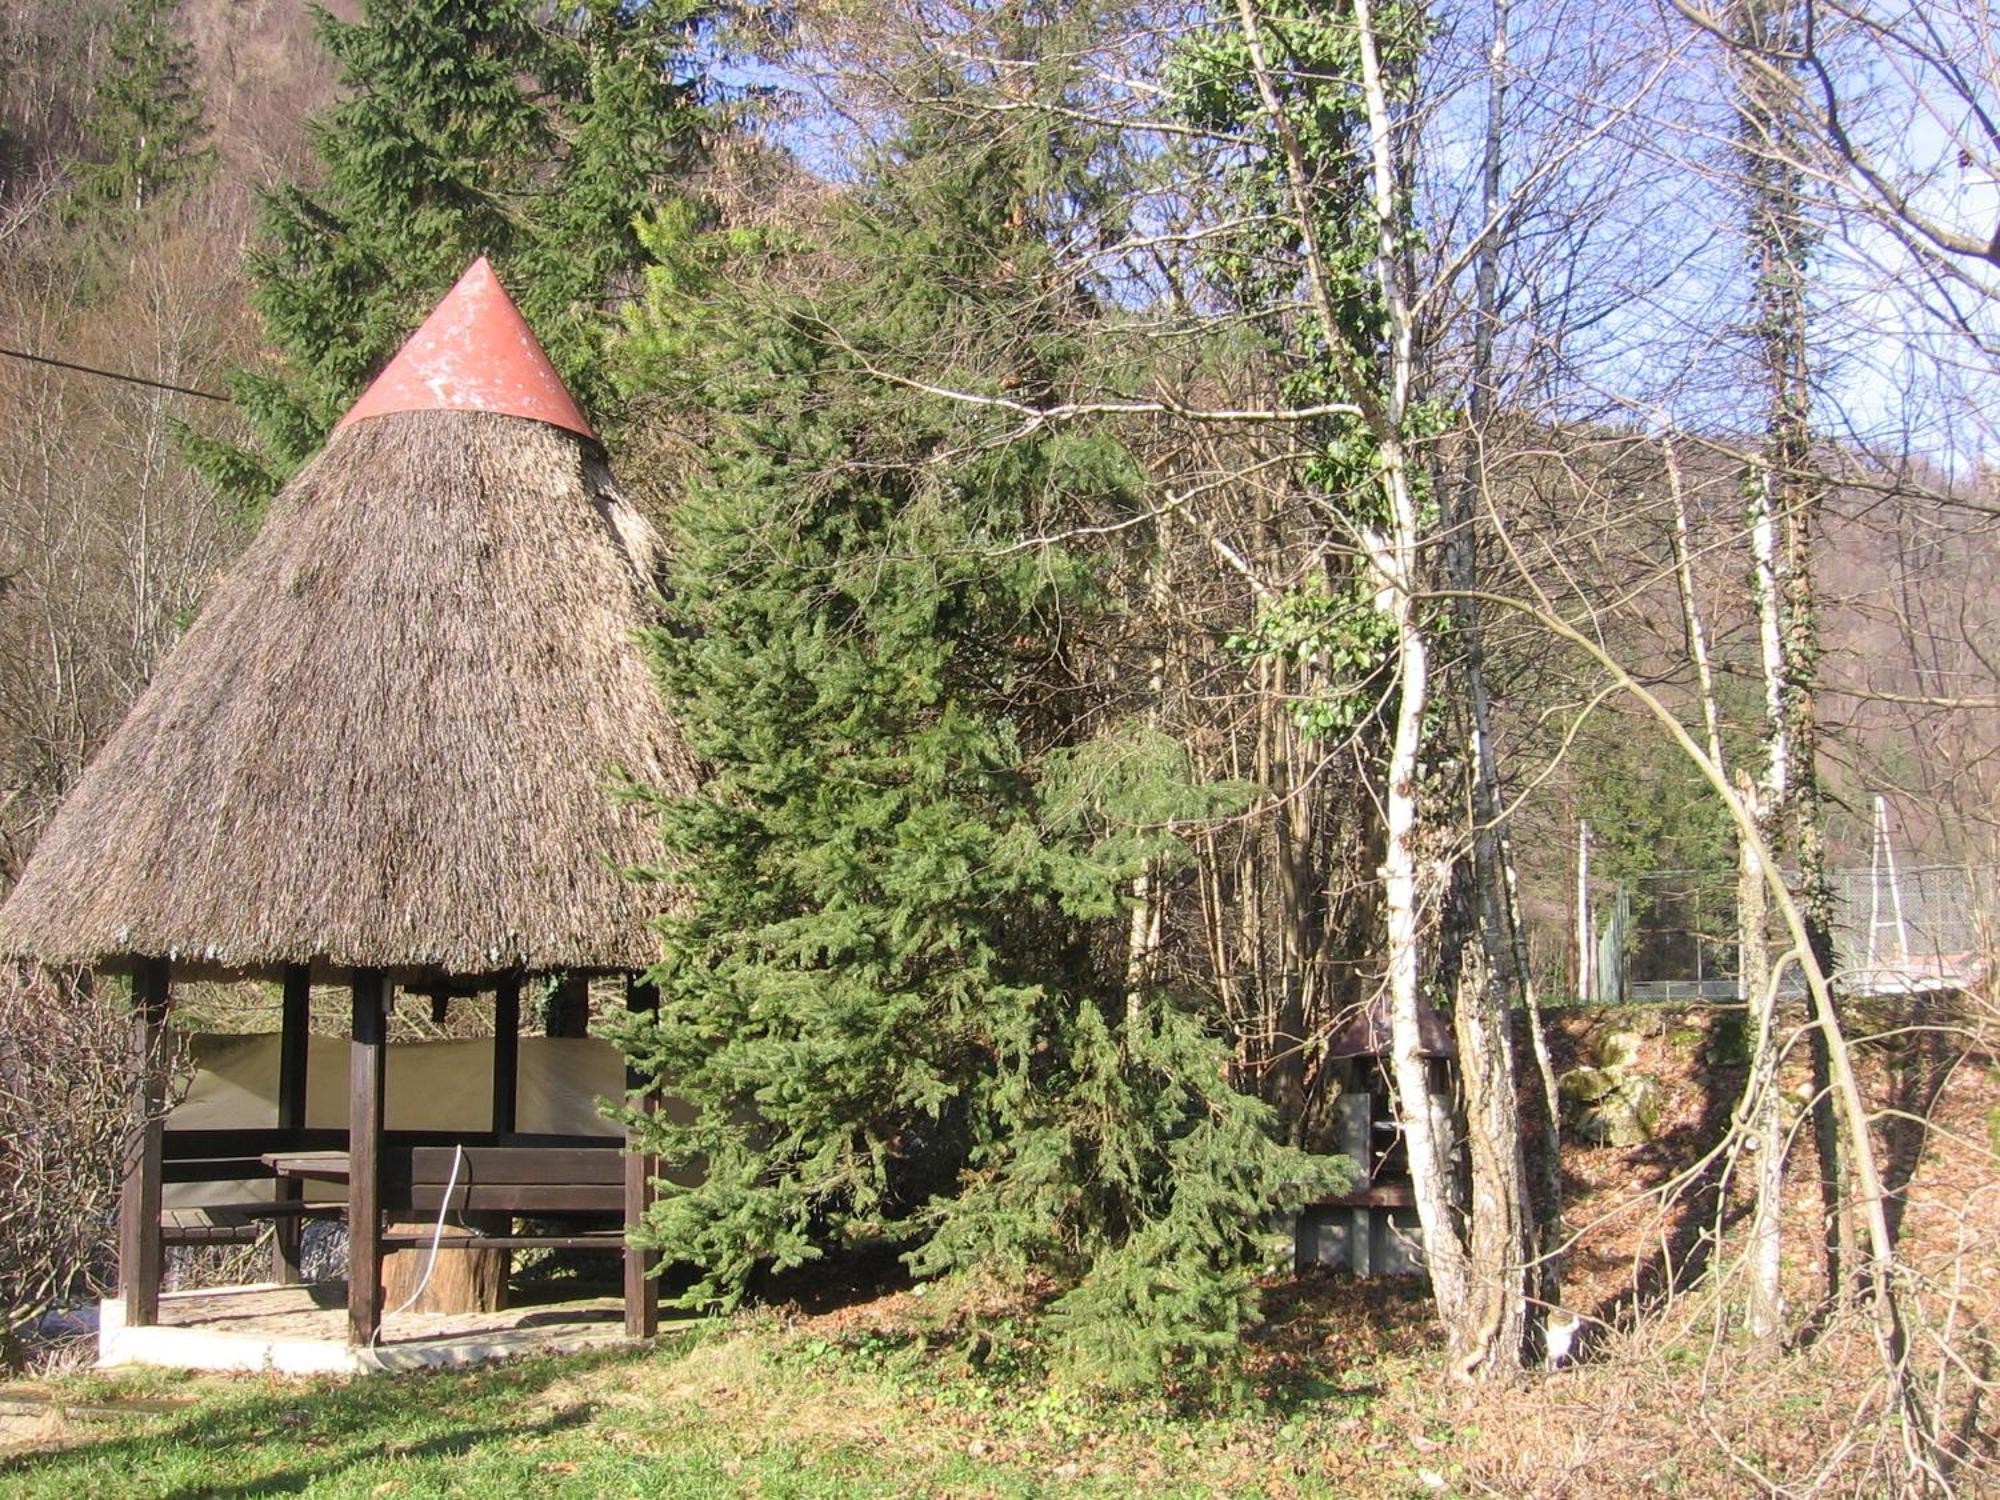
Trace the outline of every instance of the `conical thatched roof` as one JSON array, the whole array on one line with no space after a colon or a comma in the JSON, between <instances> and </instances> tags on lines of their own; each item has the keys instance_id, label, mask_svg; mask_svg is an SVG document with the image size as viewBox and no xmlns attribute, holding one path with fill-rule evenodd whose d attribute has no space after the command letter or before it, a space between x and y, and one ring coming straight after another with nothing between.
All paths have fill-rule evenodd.
<instances>
[{"instance_id":1,"label":"conical thatched roof","mask_svg":"<svg viewBox=\"0 0 2000 1500\"><path fill-rule=\"evenodd\" d=\"M656 955L647 925L663 894L622 878L618 867L652 861L658 846L645 811L613 797L617 779L680 790L692 785L692 767L636 639L649 620L649 534L619 497L593 444L548 422L476 409L392 410L347 424L275 500L265 525L58 811L0 914L0 949L59 963L113 963L132 955L163 956L244 971L297 962L473 974L504 968L633 968Z\"/></svg>"}]
</instances>

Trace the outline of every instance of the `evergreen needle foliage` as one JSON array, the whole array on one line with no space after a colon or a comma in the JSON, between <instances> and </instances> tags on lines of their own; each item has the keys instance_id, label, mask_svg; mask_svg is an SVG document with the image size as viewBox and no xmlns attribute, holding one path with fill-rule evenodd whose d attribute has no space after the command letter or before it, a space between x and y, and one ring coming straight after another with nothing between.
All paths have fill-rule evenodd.
<instances>
[{"instance_id":1,"label":"evergreen needle foliage","mask_svg":"<svg viewBox=\"0 0 2000 1500\"><path fill-rule=\"evenodd\" d=\"M74 209L118 221L135 220L158 200L199 183L213 166L215 152L208 144L193 47L178 28L179 0L129 0L110 32L105 68L96 81L90 111L82 125L91 149L84 159L70 163Z\"/></svg>"},{"instance_id":2,"label":"evergreen needle foliage","mask_svg":"<svg viewBox=\"0 0 2000 1500\"><path fill-rule=\"evenodd\" d=\"M643 1239L702 1267L690 1304L731 1304L759 1263L794 1267L843 1242L891 1239L923 1276L963 1269L1050 1279L1055 1324L1076 1369L1121 1384L1210 1375L1227 1364L1255 1310L1250 1274L1267 1214L1345 1176L1346 1166L1275 1145L1267 1106L1230 1086L1231 1048L1189 998L1126 981L1125 950L1133 878L1177 853L1171 825L1241 806L1242 788L1192 785L1180 749L1136 726L1095 723L1096 692L1072 667L1081 636L1110 604L1088 560L1060 547L1015 545L1066 514L1135 504L1144 476L1113 432L1092 426L1029 425L884 381L887 367L1035 402L1077 377L1083 356L1064 313L1084 294L1051 271L1042 231L1068 184L1032 139L996 141L945 103L916 117L866 187L836 204L816 250L744 235L702 234L690 212L663 214L647 231L658 264L628 351L635 382L707 428L703 462L676 517L669 628L658 639L664 682L708 775L699 796L661 802L668 878L691 894L684 914L665 920L660 1011L624 1034L635 1065L693 1108L692 1119L645 1118L645 1149L706 1175L657 1204Z\"/></svg>"},{"instance_id":3,"label":"evergreen needle foliage","mask_svg":"<svg viewBox=\"0 0 2000 1500\"><path fill-rule=\"evenodd\" d=\"M198 436L189 443L194 462L226 491L254 508L319 448L333 423L452 282L481 253L491 258L567 383L587 411L606 403L603 350L622 281L636 282L641 253L633 224L696 158L702 114L686 54L703 12L699 0L586 0L552 9L529 0L369 0L358 23L319 13L319 37L337 59L347 96L312 127L323 175L318 187L287 184L265 198L263 241L249 257L255 304L279 359L270 369L237 371L230 383L254 436L249 447Z\"/></svg>"}]
</instances>

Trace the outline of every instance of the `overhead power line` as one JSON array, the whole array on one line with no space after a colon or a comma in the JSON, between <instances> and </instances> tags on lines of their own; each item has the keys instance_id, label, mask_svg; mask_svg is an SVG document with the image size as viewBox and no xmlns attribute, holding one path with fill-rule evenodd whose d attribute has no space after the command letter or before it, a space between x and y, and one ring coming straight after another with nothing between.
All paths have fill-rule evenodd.
<instances>
[{"instance_id":1,"label":"overhead power line","mask_svg":"<svg viewBox=\"0 0 2000 1500\"><path fill-rule=\"evenodd\" d=\"M228 403L232 398L224 395L117 371L108 370L26 351L0 347L0 355L28 362L207 400Z\"/></svg>"}]
</instances>

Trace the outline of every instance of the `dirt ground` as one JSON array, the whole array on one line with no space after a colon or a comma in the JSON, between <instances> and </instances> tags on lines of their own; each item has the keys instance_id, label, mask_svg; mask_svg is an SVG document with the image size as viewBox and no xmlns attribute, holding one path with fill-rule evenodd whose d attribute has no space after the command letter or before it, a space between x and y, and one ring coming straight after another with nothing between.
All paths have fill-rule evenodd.
<instances>
[{"instance_id":1,"label":"dirt ground","mask_svg":"<svg viewBox=\"0 0 2000 1500\"><path fill-rule=\"evenodd\" d=\"M1330 1274L1270 1279L1251 1364L1267 1395L1343 1379L1345 1371L1399 1370L1353 1435L1353 1460L1364 1468L1372 1452L1386 1472L1435 1476L1451 1492L1511 1496L1890 1494L1905 1471L1899 1423L1884 1412L1882 1361L1870 1319L1825 1298L1824 1212L1809 1117L1794 1109L1783 1261L1790 1346L1775 1360L1748 1345L1738 1330L1744 1278L1735 1259L1749 1197L1732 1160L1716 1154L1744 1082L1740 1013L1708 1007L1555 1012L1549 1035L1558 1070L1586 1060L1604 1030L1629 1029L1640 1037L1638 1067L1662 1082L1666 1101L1655 1139L1626 1149L1565 1143L1565 1305L1585 1319L1581 1361L1500 1387L1447 1388L1425 1355L1441 1345L1420 1287ZM1857 1006L1848 1019L1870 1103L1911 1312L1906 1373L1922 1414L1954 1457L1951 1482L1961 1494L2000 1493L2000 1454L1989 1389L2000 1372L2000 1077L1988 1025L1926 1001ZM900 1288L860 1300L792 1303L803 1335L835 1338L908 1326L912 1291ZM1789 1052L1784 1083L1810 1097L1810 1062L1802 1036ZM1283 1493L1261 1469L1244 1493Z\"/></svg>"},{"instance_id":2,"label":"dirt ground","mask_svg":"<svg viewBox=\"0 0 2000 1500\"><path fill-rule=\"evenodd\" d=\"M1106 1401L1062 1389L1033 1365L1026 1311L1036 1287L971 1292L910 1284L890 1256L768 1283L745 1318L680 1354L667 1348L634 1364L554 1366L565 1399L600 1401L609 1419L656 1426L662 1412L704 1413L702 1433L752 1461L772 1442L880 1454L909 1465L913 1494L1148 1494L1570 1497L1897 1494L1907 1474L1903 1420L1887 1409L1876 1331L1863 1309L1826 1300L1823 1213L1808 1120L1795 1121L1784 1238L1789 1347L1774 1354L1750 1346L1740 1332L1743 1185L1718 1152L1743 1081L1740 1038L1727 1010L1636 1009L1554 1014L1551 1041L1560 1067L1586 1058L1607 1028L1636 1032L1639 1068L1660 1080L1666 1099L1656 1139L1630 1148L1565 1145L1566 1305L1585 1320L1583 1358L1503 1385L1453 1386L1441 1377L1440 1338L1419 1282L1275 1273L1264 1282L1264 1324L1252 1333L1248 1376L1260 1399L1228 1412ZM1977 1017L1908 1001L1849 1013L1900 1244L1911 1409L1950 1456L1949 1486L1958 1495L2000 1494L2000 1457L1990 1393L2000 1361L2000 1077L1989 1027ZM53 1450L92 1441L90 1430L24 1404L0 1413L0 1446ZM1810 1082L1803 1043L1785 1073L1788 1086Z\"/></svg>"}]
</instances>

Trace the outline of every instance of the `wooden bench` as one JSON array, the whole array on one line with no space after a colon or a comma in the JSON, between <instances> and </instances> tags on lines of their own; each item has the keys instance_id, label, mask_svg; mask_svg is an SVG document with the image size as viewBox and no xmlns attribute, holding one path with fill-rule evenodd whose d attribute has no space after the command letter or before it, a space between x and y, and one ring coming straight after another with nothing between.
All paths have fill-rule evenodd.
<instances>
[{"instance_id":1,"label":"wooden bench","mask_svg":"<svg viewBox=\"0 0 2000 1500\"><path fill-rule=\"evenodd\" d=\"M383 1208L390 1217L434 1219L442 1207L449 1214L499 1214L546 1219L611 1218L621 1227L561 1234L455 1237L452 1248L623 1249L624 1157L622 1138L426 1131L385 1133L383 1161ZM254 1242L264 1222L286 1224L345 1215L347 1157L344 1129L165 1131L161 1180L172 1184L271 1180L274 1197L198 1206L211 1224L194 1226L163 1222L163 1242L178 1245ZM341 1186L340 1201L307 1202L298 1191L308 1180ZM427 1246L430 1238L401 1234L384 1238L385 1249ZM453 1185L453 1165L461 1148L465 1154Z\"/></svg>"},{"instance_id":2,"label":"wooden bench","mask_svg":"<svg viewBox=\"0 0 2000 1500\"><path fill-rule=\"evenodd\" d=\"M343 1205L260 1200L247 1202L200 1205L189 1209L162 1211L162 1244L175 1247L238 1246L256 1244L268 1224L295 1225L311 1219L338 1219L344 1212ZM191 1223L169 1215L189 1216L201 1215L207 1222Z\"/></svg>"},{"instance_id":3,"label":"wooden bench","mask_svg":"<svg viewBox=\"0 0 2000 1500\"><path fill-rule=\"evenodd\" d=\"M503 1215L545 1219L610 1218L619 1222L616 1229L558 1234L475 1234L453 1238L452 1249L514 1249L527 1248L623 1250L624 1244L625 1163L622 1142L608 1137L602 1145L534 1146L421 1146L385 1152L383 1196L390 1218L468 1215ZM428 1246L429 1236L393 1234L383 1239L385 1249Z\"/></svg>"},{"instance_id":4,"label":"wooden bench","mask_svg":"<svg viewBox=\"0 0 2000 1500\"><path fill-rule=\"evenodd\" d=\"M295 1228L309 1218L336 1218L344 1211L339 1203L308 1203L287 1194L277 1175L262 1158L263 1154L282 1142L306 1148L344 1145L344 1130L284 1131L273 1129L166 1130L162 1134L161 1181L168 1184L227 1183L273 1181L273 1196L231 1200L162 1210L162 1244L169 1246L245 1245L255 1243L268 1223ZM181 1220L199 1214L205 1222L189 1223Z\"/></svg>"},{"instance_id":5,"label":"wooden bench","mask_svg":"<svg viewBox=\"0 0 2000 1500\"><path fill-rule=\"evenodd\" d=\"M1409 1182L1391 1182L1369 1184L1345 1194L1315 1199L1305 1206L1315 1208L1406 1208L1415 1206L1414 1188Z\"/></svg>"}]
</instances>

